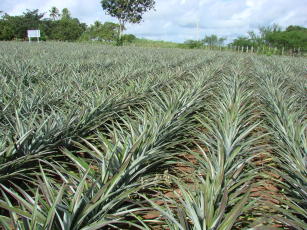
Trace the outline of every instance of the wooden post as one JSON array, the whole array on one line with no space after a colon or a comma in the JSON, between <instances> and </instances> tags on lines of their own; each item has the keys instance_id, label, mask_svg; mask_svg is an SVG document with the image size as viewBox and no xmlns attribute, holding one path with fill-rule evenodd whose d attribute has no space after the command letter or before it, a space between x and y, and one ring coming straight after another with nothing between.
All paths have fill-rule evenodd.
<instances>
[{"instance_id":1,"label":"wooden post","mask_svg":"<svg viewBox=\"0 0 307 230\"><path fill-rule=\"evenodd\" d=\"M249 51L249 47L247 45L246 49L246 53L250 52Z\"/></svg>"},{"instance_id":2,"label":"wooden post","mask_svg":"<svg viewBox=\"0 0 307 230\"><path fill-rule=\"evenodd\" d=\"M284 54L284 48L283 46L281 55L283 56Z\"/></svg>"},{"instance_id":3,"label":"wooden post","mask_svg":"<svg viewBox=\"0 0 307 230\"><path fill-rule=\"evenodd\" d=\"M242 54L244 51L244 46L242 46Z\"/></svg>"},{"instance_id":4,"label":"wooden post","mask_svg":"<svg viewBox=\"0 0 307 230\"><path fill-rule=\"evenodd\" d=\"M251 53L255 52L254 51L254 47L252 45L251 49Z\"/></svg>"}]
</instances>

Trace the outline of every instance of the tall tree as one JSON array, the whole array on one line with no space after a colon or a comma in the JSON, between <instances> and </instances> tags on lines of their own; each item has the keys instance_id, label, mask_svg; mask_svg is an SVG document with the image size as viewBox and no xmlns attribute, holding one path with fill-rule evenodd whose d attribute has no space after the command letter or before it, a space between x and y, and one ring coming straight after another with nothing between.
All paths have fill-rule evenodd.
<instances>
[{"instance_id":1,"label":"tall tree","mask_svg":"<svg viewBox=\"0 0 307 230\"><path fill-rule=\"evenodd\" d=\"M274 24L272 25L264 26L260 26L258 29L260 34L260 38L263 42L267 43L267 37L269 34L282 31L282 29L278 24Z\"/></svg>"},{"instance_id":2,"label":"tall tree","mask_svg":"<svg viewBox=\"0 0 307 230\"><path fill-rule=\"evenodd\" d=\"M121 40L122 34L126 23L140 23L142 19L144 13L154 8L155 2L155 0L101 0L101 4L104 11L105 10L107 14L118 19L120 27L119 28L119 41Z\"/></svg>"},{"instance_id":3,"label":"tall tree","mask_svg":"<svg viewBox=\"0 0 307 230\"><path fill-rule=\"evenodd\" d=\"M248 31L247 33L249 37L250 42L254 45L256 46L260 46L260 45L264 44L264 37L261 36L266 36L265 33L261 35L260 31L259 33L257 33L254 31Z\"/></svg>"},{"instance_id":4,"label":"tall tree","mask_svg":"<svg viewBox=\"0 0 307 230\"><path fill-rule=\"evenodd\" d=\"M62 19L70 19L71 18L71 14L69 10L67 9L69 8L63 8L62 13Z\"/></svg>"},{"instance_id":5,"label":"tall tree","mask_svg":"<svg viewBox=\"0 0 307 230\"><path fill-rule=\"evenodd\" d=\"M50 13L49 16L55 21L60 15L58 8L54 7L53 6L49 12Z\"/></svg>"}]
</instances>

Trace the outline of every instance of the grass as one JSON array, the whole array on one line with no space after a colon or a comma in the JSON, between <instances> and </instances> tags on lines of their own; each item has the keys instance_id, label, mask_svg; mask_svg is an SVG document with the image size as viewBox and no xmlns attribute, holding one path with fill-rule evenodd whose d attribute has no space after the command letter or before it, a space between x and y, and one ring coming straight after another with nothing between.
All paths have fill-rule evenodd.
<instances>
[{"instance_id":1,"label":"grass","mask_svg":"<svg viewBox=\"0 0 307 230\"><path fill-rule=\"evenodd\" d=\"M223 229L264 229L268 227L304 229L306 225L307 182L306 161L307 144L306 135L306 58L273 57L206 50L167 49L175 44L163 43L164 49L155 49L151 42L141 40L142 47L127 46L121 47L108 46L95 43L36 43L0 42L0 228L7 229ZM275 193L262 189L268 182L278 189ZM188 169L188 173L182 173L182 168Z\"/></svg>"}]
</instances>

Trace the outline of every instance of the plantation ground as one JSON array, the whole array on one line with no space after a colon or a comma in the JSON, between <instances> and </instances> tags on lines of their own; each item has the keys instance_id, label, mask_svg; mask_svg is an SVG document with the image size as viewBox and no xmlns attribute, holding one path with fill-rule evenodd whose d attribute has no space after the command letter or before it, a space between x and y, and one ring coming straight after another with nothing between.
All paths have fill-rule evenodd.
<instances>
[{"instance_id":1,"label":"plantation ground","mask_svg":"<svg viewBox=\"0 0 307 230\"><path fill-rule=\"evenodd\" d=\"M276 229L306 229L307 223L307 160L306 118L307 110L307 62L305 58L274 57L202 50L193 50L123 47L68 43L43 43L37 44L0 42L0 229L126 229L243 229L247 228L262 229L269 227Z\"/></svg>"}]
</instances>

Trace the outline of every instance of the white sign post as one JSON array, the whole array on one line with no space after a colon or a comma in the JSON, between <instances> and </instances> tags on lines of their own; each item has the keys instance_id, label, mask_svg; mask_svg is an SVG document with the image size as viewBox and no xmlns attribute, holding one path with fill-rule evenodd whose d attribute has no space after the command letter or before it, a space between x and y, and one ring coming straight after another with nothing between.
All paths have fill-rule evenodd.
<instances>
[{"instance_id":1,"label":"white sign post","mask_svg":"<svg viewBox=\"0 0 307 230\"><path fill-rule=\"evenodd\" d=\"M27 30L27 34L28 36L29 42L31 42L31 38L37 38L38 43L39 42L40 34L40 30Z\"/></svg>"}]
</instances>

